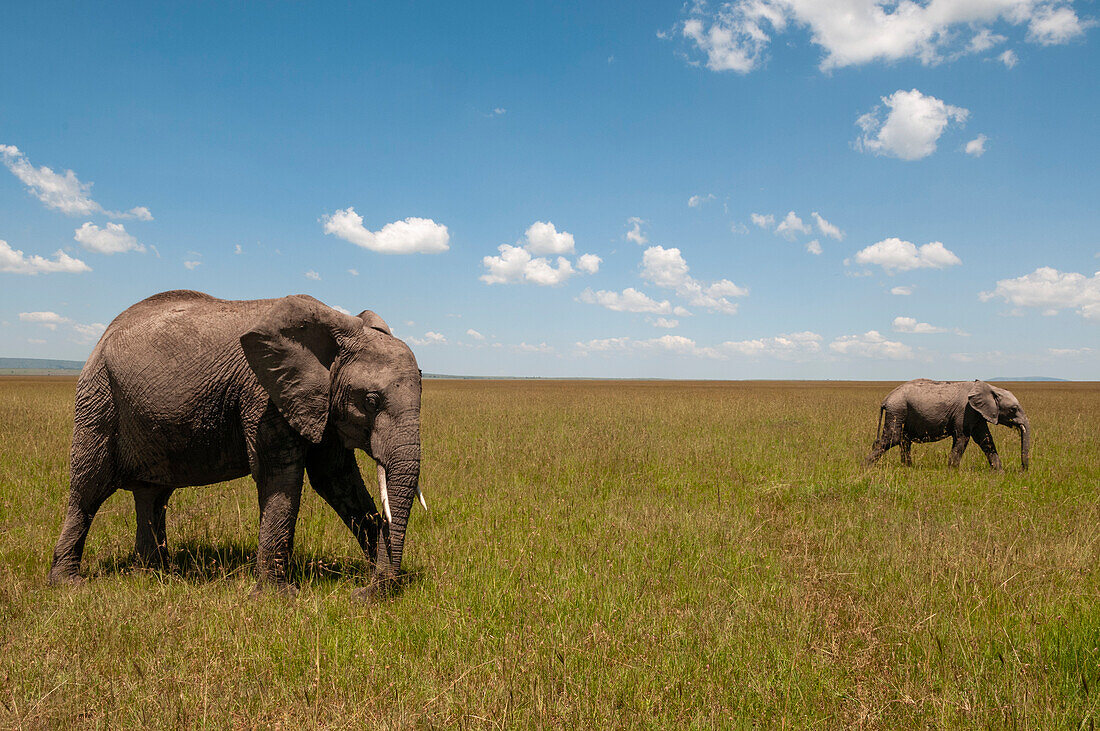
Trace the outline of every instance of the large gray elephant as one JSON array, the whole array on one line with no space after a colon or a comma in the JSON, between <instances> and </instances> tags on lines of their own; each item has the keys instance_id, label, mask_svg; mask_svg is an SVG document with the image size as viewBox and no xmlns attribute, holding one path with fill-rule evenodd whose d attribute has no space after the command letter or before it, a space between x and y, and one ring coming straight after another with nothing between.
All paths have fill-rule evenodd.
<instances>
[{"instance_id":1,"label":"large gray elephant","mask_svg":"<svg viewBox=\"0 0 1100 731\"><path fill-rule=\"evenodd\" d=\"M879 418L879 434L865 463L873 465L891 446L900 445L902 463L908 465L912 463L910 449L912 442L934 442L952 436L953 443L948 462L950 467L957 467L970 439L975 438L994 470L1001 470L1002 466L988 424L999 424L1017 429L1021 438L1021 465L1023 470L1028 470L1031 432L1029 420L1018 400L1010 391L979 381L948 382L917 379L898 386L882 402Z\"/></svg>"},{"instance_id":2,"label":"large gray elephant","mask_svg":"<svg viewBox=\"0 0 1100 731\"><path fill-rule=\"evenodd\" d=\"M133 490L137 517L136 554L147 561L165 556L165 508L173 489L219 482L251 474L258 488L260 521L257 559L259 582L293 593L287 574L305 471L311 484L349 527L374 570L370 592L390 586L400 567L407 523L415 495L419 495L421 375L414 355L373 311L347 316L304 294L269 300L227 301L189 290L157 294L130 307L110 324L86 363L77 387L68 508L48 579L54 583L76 582L88 530L100 505L117 489ZM354 449L362 449L377 462L382 514L368 493L355 460Z\"/></svg>"}]
</instances>

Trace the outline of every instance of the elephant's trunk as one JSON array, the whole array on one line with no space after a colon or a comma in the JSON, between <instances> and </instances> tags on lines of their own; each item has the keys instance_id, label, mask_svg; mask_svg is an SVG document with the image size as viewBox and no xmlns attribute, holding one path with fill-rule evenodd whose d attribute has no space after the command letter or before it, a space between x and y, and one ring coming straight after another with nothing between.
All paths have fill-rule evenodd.
<instances>
[{"instance_id":1,"label":"elephant's trunk","mask_svg":"<svg viewBox=\"0 0 1100 731\"><path fill-rule=\"evenodd\" d=\"M416 441L396 448L379 463L380 492L384 490L382 512L383 521L382 538L378 544L376 560L377 580L382 581L392 581L400 570L406 529L411 509L418 487L420 464L420 445Z\"/></svg>"},{"instance_id":2,"label":"elephant's trunk","mask_svg":"<svg viewBox=\"0 0 1100 731\"><path fill-rule=\"evenodd\" d=\"M1029 421L1025 418L1020 421L1019 427L1021 440L1021 469L1027 472L1029 465L1029 459L1031 436L1031 431Z\"/></svg>"}]
</instances>

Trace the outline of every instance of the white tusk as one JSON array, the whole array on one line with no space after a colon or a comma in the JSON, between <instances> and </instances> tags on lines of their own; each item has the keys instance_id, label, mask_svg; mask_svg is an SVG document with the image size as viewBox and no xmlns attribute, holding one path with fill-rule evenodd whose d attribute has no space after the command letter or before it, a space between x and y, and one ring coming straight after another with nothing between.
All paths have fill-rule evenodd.
<instances>
[{"instance_id":1,"label":"white tusk","mask_svg":"<svg viewBox=\"0 0 1100 731\"><path fill-rule=\"evenodd\" d=\"M384 516L387 523L392 523L392 517L390 509L386 479L386 472L384 467L378 463L377 470L380 494Z\"/></svg>"},{"instance_id":2,"label":"white tusk","mask_svg":"<svg viewBox=\"0 0 1100 731\"><path fill-rule=\"evenodd\" d=\"M425 499L418 485L415 488L415 493L424 509L426 511L428 510Z\"/></svg>"}]
</instances>

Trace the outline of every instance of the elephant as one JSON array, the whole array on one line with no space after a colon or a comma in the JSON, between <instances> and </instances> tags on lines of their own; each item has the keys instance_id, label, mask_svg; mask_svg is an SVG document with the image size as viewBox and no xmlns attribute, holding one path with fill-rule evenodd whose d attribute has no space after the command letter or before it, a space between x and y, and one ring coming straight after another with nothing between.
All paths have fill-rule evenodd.
<instances>
[{"instance_id":1,"label":"elephant","mask_svg":"<svg viewBox=\"0 0 1100 731\"><path fill-rule=\"evenodd\" d=\"M133 491L136 517L135 554L152 562L166 556L165 513L169 497L178 487L207 485L251 474L257 487L259 507L257 590L267 586L294 595L288 571L305 472L312 487L335 511L357 540L372 571L368 594L392 589L401 565L407 525L414 497L427 507L419 490L421 374L414 354L373 311L347 315L303 294L273 299L231 301L179 289L154 295L128 308L109 325L84 366L77 385L68 506L48 577L51 584L77 583L85 541L98 507L118 489ZM365 487L353 450L363 449L377 464L381 513Z\"/></svg>"},{"instance_id":2,"label":"elephant","mask_svg":"<svg viewBox=\"0 0 1100 731\"><path fill-rule=\"evenodd\" d=\"M912 465L910 449L912 442L934 442L950 436L954 440L948 461L949 466L957 467L970 439L974 438L985 454L992 469L1000 471L1002 467L988 424L1000 424L1018 429L1021 439L1021 469L1028 470L1031 433L1029 419L1015 396L1009 391L978 380L949 382L918 379L899 385L883 401L880 408L878 433L871 452L866 459L867 466L873 464L890 448L900 444L902 464Z\"/></svg>"}]
</instances>

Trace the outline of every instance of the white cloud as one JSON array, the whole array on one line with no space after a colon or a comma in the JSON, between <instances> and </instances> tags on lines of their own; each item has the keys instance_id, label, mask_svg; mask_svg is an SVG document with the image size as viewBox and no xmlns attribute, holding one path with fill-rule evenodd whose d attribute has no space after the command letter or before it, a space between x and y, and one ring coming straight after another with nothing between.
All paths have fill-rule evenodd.
<instances>
[{"instance_id":1,"label":"white cloud","mask_svg":"<svg viewBox=\"0 0 1100 731\"><path fill-rule=\"evenodd\" d=\"M866 358L900 360L908 359L913 357L912 348L902 343L888 340L877 331L871 330L861 335L851 335L838 337L829 345L830 349L843 355Z\"/></svg>"},{"instance_id":2,"label":"white cloud","mask_svg":"<svg viewBox=\"0 0 1100 731\"><path fill-rule=\"evenodd\" d=\"M72 330L76 337L75 342L82 343L95 342L106 329L106 325L99 323L84 324L77 322L51 311L19 312L19 321L36 324L55 332L59 326L69 326Z\"/></svg>"},{"instance_id":3,"label":"white cloud","mask_svg":"<svg viewBox=\"0 0 1100 731\"><path fill-rule=\"evenodd\" d=\"M879 265L889 274L899 271L905 271L921 268L932 268L939 269L961 264L961 259L939 242L933 242L917 247L910 242L893 237L878 242L859 251L854 258L857 263L867 265Z\"/></svg>"},{"instance_id":4,"label":"white cloud","mask_svg":"<svg viewBox=\"0 0 1100 731\"><path fill-rule=\"evenodd\" d=\"M824 235L838 240L843 240L844 234L839 228L826 220L816 211L813 211L812 216L820 232Z\"/></svg>"},{"instance_id":5,"label":"white cloud","mask_svg":"<svg viewBox=\"0 0 1100 731\"><path fill-rule=\"evenodd\" d=\"M597 273L602 260L599 256L592 254L584 254L577 258L576 268L580 271L591 274Z\"/></svg>"},{"instance_id":6,"label":"white cloud","mask_svg":"<svg viewBox=\"0 0 1100 731\"><path fill-rule=\"evenodd\" d=\"M78 273L91 271L90 267L80 260L72 257L59 249L52 260L36 255L26 256L23 251L14 249L5 240L0 240L0 272L20 274L36 275L40 273Z\"/></svg>"},{"instance_id":7,"label":"white cloud","mask_svg":"<svg viewBox=\"0 0 1100 731\"><path fill-rule=\"evenodd\" d=\"M1072 272L1062 272L1050 267L1040 267L1031 273L1014 279L999 280L993 291L980 293L980 298L984 301L999 297L1018 307L1040 308L1045 314L1055 314L1062 309L1075 308L1081 317L1100 320L1100 271L1090 277Z\"/></svg>"},{"instance_id":8,"label":"white cloud","mask_svg":"<svg viewBox=\"0 0 1100 731\"><path fill-rule=\"evenodd\" d=\"M964 149L965 153L974 157L981 157L985 152L985 144L988 140L987 136L983 134L979 134L977 137L967 142Z\"/></svg>"},{"instance_id":9,"label":"white cloud","mask_svg":"<svg viewBox=\"0 0 1100 731\"><path fill-rule=\"evenodd\" d=\"M784 360L796 360L820 352L822 338L819 334L808 331L784 334L775 337L736 341L728 341L721 344L719 349L730 354L754 357L769 357Z\"/></svg>"},{"instance_id":10,"label":"white cloud","mask_svg":"<svg viewBox=\"0 0 1100 731\"><path fill-rule=\"evenodd\" d=\"M671 329L678 327L680 323L677 319L663 317L659 317L650 321L653 326L658 328Z\"/></svg>"},{"instance_id":11,"label":"white cloud","mask_svg":"<svg viewBox=\"0 0 1100 731\"><path fill-rule=\"evenodd\" d=\"M324 234L332 234L355 245L380 253L390 254L439 253L449 250L449 233L446 226L425 218L409 217L403 220L388 223L375 233L363 226L363 220L351 206L322 218Z\"/></svg>"},{"instance_id":12,"label":"white cloud","mask_svg":"<svg viewBox=\"0 0 1100 731\"><path fill-rule=\"evenodd\" d=\"M529 344L525 342L522 342L517 345L512 346L512 350L519 352L530 353L537 353L550 354L555 352L553 347L544 342L536 344Z\"/></svg>"},{"instance_id":13,"label":"white cloud","mask_svg":"<svg viewBox=\"0 0 1100 731\"><path fill-rule=\"evenodd\" d=\"M476 340L481 341L485 340L485 336L481 333L471 328L466 331L466 334Z\"/></svg>"},{"instance_id":14,"label":"white cloud","mask_svg":"<svg viewBox=\"0 0 1100 731\"><path fill-rule=\"evenodd\" d=\"M779 223L775 230L776 234L783 235L789 239L793 240L797 234L809 234L812 230L809 225L805 224L800 217L796 215L794 211L789 211L784 220Z\"/></svg>"},{"instance_id":15,"label":"white cloud","mask_svg":"<svg viewBox=\"0 0 1100 731\"><path fill-rule=\"evenodd\" d=\"M632 217L627 221L631 226L631 230L626 233L625 238L639 245L644 245L649 242L645 233L640 229L646 222L638 217Z\"/></svg>"},{"instance_id":16,"label":"white cloud","mask_svg":"<svg viewBox=\"0 0 1100 731\"><path fill-rule=\"evenodd\" d=\"M240 244L236 244L234 250L234 255L239 255L243 254L243 250L241 245Z\"/></svg>"},{"instance_id":17,"label":"white cloud","mask_svg":"<svg viewBox=\"0 0 1100 731\"><path fill-rule=\"evenodd\" d=\"M1080 19L1066 0L927 0L923 3L908 0L732 0L718 4L713 10L704 2L692 3L680 30L682 36L704 54L706 66L713 70L746 73L762 65L768 47L774 37L792 26L808 28L812 42L825 52L818 68L824 71L874 62L892 62L913 57L927 66L956 58L965 53L983 53L1006 39L991 32L990 26L998 22L1027 27L1027 40L1046 45L1064 43L1079 36L1094 23Z\"/></svg>"},{"instance_id":18,"label":"white cloud","mask_svg":"<svg viewBox=\"0 0 1100 731\"><path fill-rule=\"evenodd\" d=\"M705 203L715 199L715 195L707 193L709 194L701 194L693 195L689 198L688 203L689 207L696 208L700 207Z\"/></svg>"},{"instance_id":19,"label":"white cloud","mask_svg":"<svg viewBox=\"0 0 1100 731\"><path fill-rule=\"evenodd\" d=\"M742 223L734 221L730 225L730 229L731 233L736 234L744 234L748 233L748 228Z\"/></svg>"},{"instance_id":20,"label":"white cloud","mask_svg":"<svg viewBox=\"0 0 1100 731\"><path fill-rule=\"evenodd\" d=\"M359 273L357 269L351 268L346 271L352 276L359 276Z\"/></svg>"},{"instance_id":21,"label":"white cloud","mask_svg":"<svg viewBox=\"0 0 1100 731\"><path fill-rule=\"evenodd\" d=\"M481 263L488 271L479 278L488 284L528 282L543 286L553 286L563 283L577 272L592 274L597 272L602 259L594 254L584 254L577 258L576 267L565 257L559 255L554 265L547 257L533 257L532 254L572 253L575 248L574 236L566 231L558 232L553 224L537 221L528 228L522 241L515 246L505 244L498 247L499 256L484 256Z\"/></svg>"},{"instance_id":22,"label":"white cloud","mask_svg":"<svg viewBox=\"0 0 1100 731\"><path fill-rule=\"evenodd\" d=\"M915 318L900 316L894 318L892 325L895 332L914 334L931 334L947 332L947 328L937 327L927 323L918 322Z\"/></svg>"},{"instance_id":23,"label":"white cloud","mask_svg":"<svg viewBox=\"0 0 1100 731\"><path fill-rule=\"evenodd\" d=\"M307 270L304 276L308 279L315 281L321 281L321 275L314 270Z\"/></svg>"},{"instance_id":24,"label":"white cloud","mask_svg":"<svg viewBox=\"0 0 1100 731\"><path fill-rule=\"evenodd\" d=\"M934 152L939 138L950 122L965 123L969 115L968 110L950 105L932 96L923 94L916 89L908 91L900 90L887 97L882 97L882 101L889 110L884 121L880 115L880 107L858 118L857 122L864 134L856 140L856 148L876 154L912 161L926 157Z\"/></svg>"},{"instance_id":25,"label":"white cloud","mask_svg":"<svg viewBox=\"0 0 1100 731\"><path fill-rule=\"evenodd\" d=\"M38 324L51 330L56 330L58 325L63 324L67 324L71 320L51 311L35 311L19 313L19 321Z\"/></svg>"},{"instance_id":26,"label":"white cloud","mask_svg":"<svg viewBox=\"0 0 1100 731\"><path fill-rule=\"evenodd\" d=\"M198 267L201 266L202 262L197 260L187 260L182 263L184 267L189 270L194 270Z\"/></svg>"},{"instance_id":27,"label":"white cloud","mask_svg":"<svg viewBox=\"0 0 1100 731\"><path fill-rule=\"evenodd\" d=\"M896 286L890 289L890 294L898 296L907 296L912 295L914 289L910 286Z\"/></svg>"},{"instance_id":28,"label":"white cloud","mask_svg":"<svg viewBox=\"0 0 1100 731\"><path fill-rule=\"evenodd\" d=\"M816 255L820 255L823 251L821 245L817 239L813 239L806 244L806 250L810 253Z\"/></svg>"},{"instance_id":29,"label":"white cloud","mask_svg":"<svg viewBox=\"0 0 1100 731\"><path fill-rule=\"evenodd\" d=\"M536 221L525 232L526 243L523 247L533 255L555 255L570 254L574 252L575 244L573 235L564 231L558 232L553 223Z\"/></svg>"},{"instance_id":30,"label":"white cloud","mask_svg":"<svg viewBox=\"0 0 1100 731\"><path fill-rule=\"evenodd\" d=\"M0 145L0 158L8 169L47 207L58 210L68 215L81 215L104 214L111 218L129 218L146 221L153 220L150 210L143 206L135 207L126 212L108 211L90 197L91 183L81 182L72 170L66 170L64 174L60 174L45 166L35 168L24 154L17 147L10 145Z\"/></svg>"},{"instance_id":31,"label":"white cloud","mask_svg":"<svg viewBox=\"0 0 1100 731\"><path fill-rule=\"evenodd\" d=\"M1072 357L1088 355L1094 351L1094 349L1089 347L1082 347L1078 348L1048 348L1047 351L1050 355L1057 357Z\"/></svg>"},{"instance_id":32,"label":"white cloud","mask_svg":"<svg viewBox=\"0 0 1100 731\"><path fill-rule=\"evenodd\" d=\"M145 252L145 247L139 243L135 237L127 232L122 224L108 222L103 229L90 222L86 222L74 232L74 239L86 249L103 254L123 253L129 251Z\"/></svg>"},{"instance_id":33,"label":"white cloud","mask_svg":"<svg viewBox=\"0 0 1100 731\"><path fill-rule=\"evenodd\" d=\"M588 287L579 295L578 300L585 303L599 305L613 311L620 312L688 315L687 311L682 308L672 306L668 300L656 301L645 294L633 288L627 288L620 292L601 290L595 292Z\"/></svg>"},{"instance_id":34,"label":"white cloud","mask_svg":"<svg viewBox=\"0 0 1100 731\"><path fill-rule=\"evenodd\" d=\"M507 109L502 107L497 107L492 109L489 116L501 116L507 113Z\"/></svg>"},{"instance_id":35,"label":"white cloud","mask_svg":"<svg viewBox=\"0 0 1100 731\"><path fill-rule=\"evenodd\" d=\"M774 226L775 220L773 214L764 214L752 213L750 216L752 223L758 227L766 229Z\"/></svg>"},{"instance_id":36,"label":"white cloud","mask_svg":"<svg viewBox=\"0 0 1100 731\"><path fill-rule=\"evenodd\" d=\"M337 305L331 305L331 308L345 315L351 315L352 313L347 309L341 306Z\"/></svg>"},{"instance_id":37,"label":"white cloud","mask_svg":"<svg viewBox=\"0 0 1100 731\"><path fill-rule=\"evenodd\" d=\"M1009 69L1014 68L1017 64L1019 59L1015 51L1009 49L1000 54L997 59Z\"/></svg>"},{"instance_id":38,"label":"white cloud","mask_svg":"<svg viewBox=\"0 0 1100 731\"><path fill-rule=\"evenodd\" d=\"M643 255L643 267L641 275L643 279L659 287L672 289L690 305L726 314L736 314L738 305L729 301L728 297L741 297L749 295L747 290L725 279L709 284L702 283L690 276L688 267L679 249L654 246L647 249Z\"/></svg>"},{"instance_id":39,"label":"white cloud","mask_svg":"<svg viewBox=\"0 0 1100 731\"><path fill-rule=\"evenodd\" d=\"M429 345L446 344L447 340L445 336L437 332L431 331L427 331L423 338L411 337L408 338L408 342L420 346Z\"/></svg>"}]
</instances>

